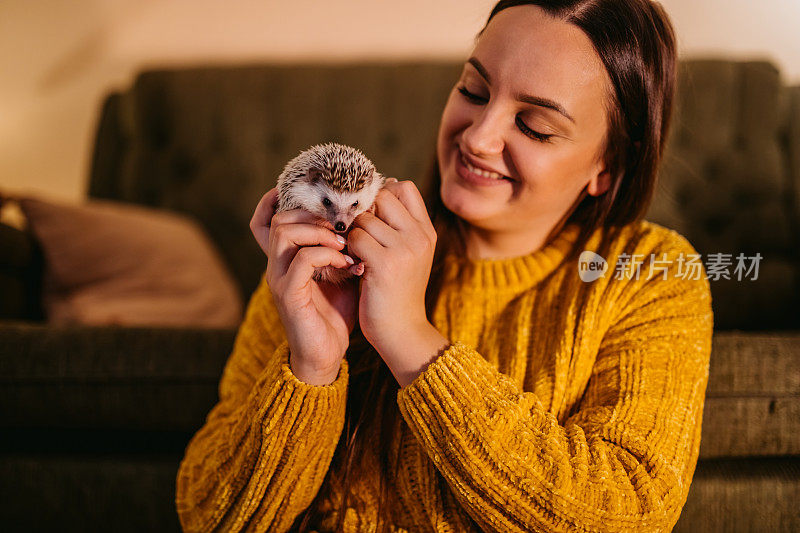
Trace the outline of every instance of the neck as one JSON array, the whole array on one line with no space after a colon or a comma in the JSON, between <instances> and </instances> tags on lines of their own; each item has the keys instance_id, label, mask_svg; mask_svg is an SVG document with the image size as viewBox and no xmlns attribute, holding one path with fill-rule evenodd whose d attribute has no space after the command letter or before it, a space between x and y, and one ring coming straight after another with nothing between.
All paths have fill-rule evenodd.
<instances>
[{"instance_id":1,"label":"neck","mask_svg":"<svg viewBox=\"0 0 800 533\"><path fill-rule=\"evenodd\" d=\"M465 233L466 255L470 260L499 259L511 258L535 252L547 245L560 230L566 222L566 217L562 219L553 225L532 225L531 231L519 232L497 231L469 226Z\"/></svg>"},{"instance_id":2,"label":"neck","mask_svg":"<svg viewBox=\"0 0 800 533\"><path fill-rule=\"evenodd\" d=\"M513 258L537 251L547 245L559 232L564 226L571 215L587 194L586 186L584 188L560 219L554 223L545 221L539 224L530 224L531 230L518 232L489 230L467 225L464 234L467 258L472 260Z\"/></svg>"}]
</instances>

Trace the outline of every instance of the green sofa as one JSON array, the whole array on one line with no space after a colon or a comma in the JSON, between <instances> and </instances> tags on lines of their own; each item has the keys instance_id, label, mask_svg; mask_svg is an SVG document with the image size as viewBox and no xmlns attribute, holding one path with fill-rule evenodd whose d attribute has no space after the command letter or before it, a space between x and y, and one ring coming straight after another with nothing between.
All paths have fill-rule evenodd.
<instances>
[{"instance_id":1,"label":"green sofa","mask_svg":"<svg viewBox=\"0 0 800 533\"><path fill-rule=\"evenodd\" d=\"M683 233L704 258L711 253L762 255L757 279L712 280L715 332L699 462L692 487L676 531L791 531L800 529L800 340L800 208L800 87L786 87L774 65L764 61L686 60L680 64L680 83L674 126L656 197L647 218ZM0 507L3 531L179 531L174 504L174 478L186 444L217 400L217 386L237 330L112 327L48 327L40 299L44 256L33 235L0 224L0 476L4 489ZM249 231L249 220L261 195L272 186L286 161L313 143L335 141L360 147L386 175L421 182L432 155L437 126L448 93L460 73L461 62L328 65L260 65L154 70L141 73L129 89L109 95L102 104L87 195L158 207L194 216L216 243L247 302L265 267L265 258Z\"/></svg>"}]
</instances>

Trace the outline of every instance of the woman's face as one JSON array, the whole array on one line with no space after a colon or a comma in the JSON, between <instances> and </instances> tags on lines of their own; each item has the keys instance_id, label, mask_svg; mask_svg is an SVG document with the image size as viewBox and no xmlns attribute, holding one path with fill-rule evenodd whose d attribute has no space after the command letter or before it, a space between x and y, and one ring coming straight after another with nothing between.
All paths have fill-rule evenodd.
<instances>
[{"instance_id":1,"label":"woman's face","mask_svg":"<svg viewBox=\"0 0 800 533\"><path fill-rule=\"evenodd\" d=\"M438 132L437 153L442 181L440 192L444 204L473 227L489 231L549 231L569 210L585 185L589 194L599 195L607 189L610 180L602 159L607 123L605 108L611 85L603 64L588 38L578 27L551 17L537 6L525 5L505 9L493 17L476 45L446 103ZM470 172L463 159L480 168L496 173L487 179Z\"/></svg>"}]
</instances>

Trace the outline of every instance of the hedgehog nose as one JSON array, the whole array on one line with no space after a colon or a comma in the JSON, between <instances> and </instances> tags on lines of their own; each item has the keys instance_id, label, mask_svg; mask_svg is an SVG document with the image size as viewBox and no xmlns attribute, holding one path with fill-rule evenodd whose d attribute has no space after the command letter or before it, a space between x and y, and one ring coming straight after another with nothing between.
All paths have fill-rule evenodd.
<instances>
[{"instance_id":1,"label":"hedgehog nose","mask_svg":"<svg viewBox=\"0 0 800 533\"><path fill-rule=\"evenodd\" d=\"M335 231L340 232L344 231L346 228L346 224L343 222L341 221L337 221L335 225Z\"/></svg>"}]
</instances>

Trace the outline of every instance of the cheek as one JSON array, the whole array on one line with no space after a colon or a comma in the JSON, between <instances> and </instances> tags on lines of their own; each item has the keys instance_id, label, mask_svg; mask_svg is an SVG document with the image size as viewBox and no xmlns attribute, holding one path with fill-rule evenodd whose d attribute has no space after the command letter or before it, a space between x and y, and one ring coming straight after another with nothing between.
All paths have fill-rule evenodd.
<instances>
[{"instance_id":1,"label":"cheek","mask_svg":"<svg viewBox=\"0 0 800 533\"><path fill-rule=\"evenodd\" d=\"M525 183L538 190L544 190L561 181L561 177L565 170L564 165L570 163L563 151L553 146L543 145L537 142L523 140L523 146L518 149L515 158L517 170Z\"/></svg>"},{"instance_id":2,"label":"cheek","mask_svg":"<svg viewBox=\"0 0 800 533\"><path fill-rule=\"evenodd\" d=\"M535 143L531 141L533 145L524 150L519 150L516 159L519 165L518 170L528 188L537 195L553 199L561 195L569 195L580 189L585 183L592 167L588 149L573 146L559 146Z\"/></svg>"}]
</instances>

